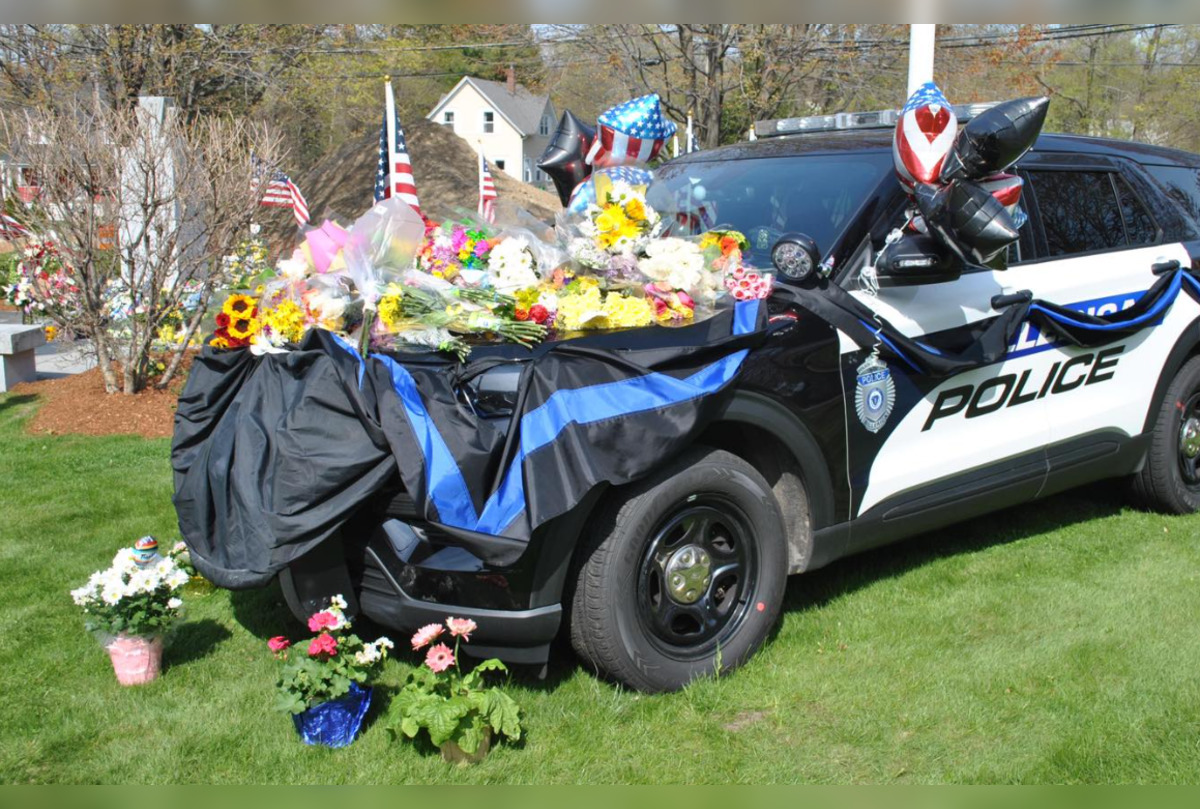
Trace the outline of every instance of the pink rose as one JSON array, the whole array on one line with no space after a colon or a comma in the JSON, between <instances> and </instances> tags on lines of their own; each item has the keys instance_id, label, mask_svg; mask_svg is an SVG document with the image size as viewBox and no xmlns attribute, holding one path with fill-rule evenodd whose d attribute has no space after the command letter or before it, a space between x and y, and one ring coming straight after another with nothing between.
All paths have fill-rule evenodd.
<instances>
[{"instance_id":1,"label":"pink rose","mask_svg":"<svg viewBox=\"0 0 1200 809\"><path fill-rule=\"evenodd\" d=\"M426 656L425 663L434 673L442 673L454 665L454 658L452 650L444 644L439 644L430 649Z\"/></svg>"},{"instance_id":2,"label":"pink rose","mask_svg":"<svg viewBox=\"0 0 1200 809\"><path fill-rule=\"evenodd\" d=\"M437 638L441 636L444 630L442 624L430 624L419 629L413 636L411 640L412 648L415 651L420 649L434 642Z\"/></svg>"},{"instance_id":3,"label":"pink rose","mask_svg":"<svg viewBox=\"0 0 1200 809\"><path fill-rule=\"evenodd\" d=\"M336 639L327 633L323 633L311 641L308 648L308 655L311 657L317 657L321 655L327 655L331 657L337 654L338 647Z\"/></svg>"},{"instance_id":4,"label":"pink rose","mask_svg":"<svg viewBox=\"0 0 1200 809\"><path fill-rule=\"evenodd\" d=\"M339 617L328 611L322 611L311 616L308 621L308 627L311 632L320 632L326 629L335 629L339 627L340 623Z\"/></svg>"},{"instance_id":5,"label":"pink rose","mask_svg":"<svg viewBox=\"0 0 1200 809\"><path fill-rule=\"evenodd\" d=\"M272 652L277 653L287 649L291 645L289 640L283 636L277 636L272 638L268 642L268 647Z\"/></svg>"},{"instance_id":6,"label":"pink rose","mask_svg":"<svg viewBox=\"0 0 1200 809\"><path fill-rule=\"evenodd\" d=\"M449 629L452 636L461 638L465 641L469 641L469 635L477 629L476 623L470 619L452 618L448 618L446 624Z\"/></svg>"}]
</instances>

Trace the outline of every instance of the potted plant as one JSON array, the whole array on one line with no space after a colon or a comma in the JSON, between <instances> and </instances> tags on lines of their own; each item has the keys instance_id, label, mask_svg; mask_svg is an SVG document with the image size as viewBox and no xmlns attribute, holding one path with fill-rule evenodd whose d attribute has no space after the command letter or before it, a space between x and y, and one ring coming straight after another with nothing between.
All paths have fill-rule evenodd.
<instances>
[{"instance_id":1,"label":"potted plant","mask_svg":"<svg viewBox=\"0 0 1200 809\"><path fill-rule=\"evenodd\" d=\"M414 652L428 647L423 665L412 672L393 702L400 715L399 733L413 739L424 729L445 760L458 763L478 763L490 749L493 735L500 735L511 741L519 741L521 734L520 709L514 700L498 688L484 686L483 676L489 672L507 672L506 666L497 659L490 659L475 666L469 673L463 674L459 664L459 644L468 642L477 625L469 619L448 618L445 625L432 624L419 629L411 639ZM453 650L443 643L433 644L448 630L454 641Z\"/></svg>"},{"instance_id":2,"label":"potted plant","mask_svg":"<svg viewBox=\"0 0 1200 809\"><path fill-rule=\"evenodd\" d=\"M191 559L189 550L184 542L180 541L175 543L169 555L175 562L178 567L188 575L188 580L184 587L185 595L206 596L215 592L215 585L197 571Z\"/></svg>"},{"instance_id":3,"label":"potted plant","mask_svg":"<svg viewBox=\"0 0 1200 809\"><path fill-rule=\"evenodd\" d=\"M126 686L144 684L157 678L161 669L163 635L180 614L183 603L175 594L188 580L187 574L178 568L174 560L157 555L157 543L148 537L139 540L136 547L119 550L108 569L94 573L85 585L71 592L74 602L84 610L86 628L95 634L109 653L118 682Z\"/></svg>"},{"instance_id":4,"label":"potted plant","mask_svg":"<svg viewBox=\"0 0 1200 809\"><path fill-rule=\"evenodd\" d=\"M386 636L368 644L349 632L351 625L344 615L347 604L342 595L332 597L329 607L311 616L308 621L308 629L315 634L303 647L293 647L287 637L279 636L268 640L268 646L281 665L278 681L278 708L291 714L296 730L305 744L344 748L354 740L370 707L372 688L366 684L378 670L394 644Z\"/></svg>"}]
</instances>

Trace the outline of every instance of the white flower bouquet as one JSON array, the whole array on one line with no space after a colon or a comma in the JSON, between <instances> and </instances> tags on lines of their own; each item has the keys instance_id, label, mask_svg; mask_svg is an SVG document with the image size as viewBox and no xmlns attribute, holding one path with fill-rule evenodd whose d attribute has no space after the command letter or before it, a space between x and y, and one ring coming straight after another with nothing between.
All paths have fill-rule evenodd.
<instances>
[{"instance_id":1,"label":"white flower bouquet","mask_svg":"<svg viewBox=\"0 0 1200 809\"><path fill-rule=\"evenodd\" d=\"M83 609L87 629L97 634L106 646L110 638L122 636L160 637L179 616L183 603L175 593L188 582L189 576L172 557L158 557L141 564L133 548L124 548L116 554L110 567L92 574L85 585L70 592L75 604Z\"/></svg>"}]
</instances>

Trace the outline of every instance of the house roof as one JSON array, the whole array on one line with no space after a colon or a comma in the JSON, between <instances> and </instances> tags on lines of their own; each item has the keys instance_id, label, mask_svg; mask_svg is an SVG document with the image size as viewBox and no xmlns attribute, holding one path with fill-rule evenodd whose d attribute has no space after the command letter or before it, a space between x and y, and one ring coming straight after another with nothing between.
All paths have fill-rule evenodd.
<instances>
[{"instance_id":1,"label":"house roof","mask_svg":"<svg viewBox=\"0 0 1200 809\"><path fill-rule=\"evenodd\" d=\"M464 84L470 84L491 103L498 113L510 123L523 137L537 132L542 115L549 101L549 95L535 95L522 85L516 85L516 93L509 93L506 83L465 76L449 93L445 94L426 118L432 120L444 105L457 94Z\"/></svg>"}]
</instances>

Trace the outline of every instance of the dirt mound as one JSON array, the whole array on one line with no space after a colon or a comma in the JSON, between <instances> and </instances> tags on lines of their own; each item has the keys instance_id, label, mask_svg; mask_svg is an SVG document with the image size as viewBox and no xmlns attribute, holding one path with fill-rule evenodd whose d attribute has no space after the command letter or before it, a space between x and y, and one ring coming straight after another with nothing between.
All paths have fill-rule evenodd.
<instances>
[{"instance_id":1,"label":"dirt mound","mask_svg":"<svg viewBox=\"0 0 1200 809\"><path fill-rule=\"evenodd\" d=\"M422 209L427 216L439 221L456 215L459 209L475 212L478 202L478 158L469 144L446 127L421 119L405 125L407 143ZM373 202L373 186L378 156L378 131L347 141L323 157L310 169L292 176L306 197L313 222L333 217L347 223L364 212ZM510 206L520 207L549 222L562 208L556 195L520 182L497 170L493 170L501 214ZM290 248L296 237L291 211L276 208L263 216L265 233L272 244Z\"/></svg>"}]
</instances>

